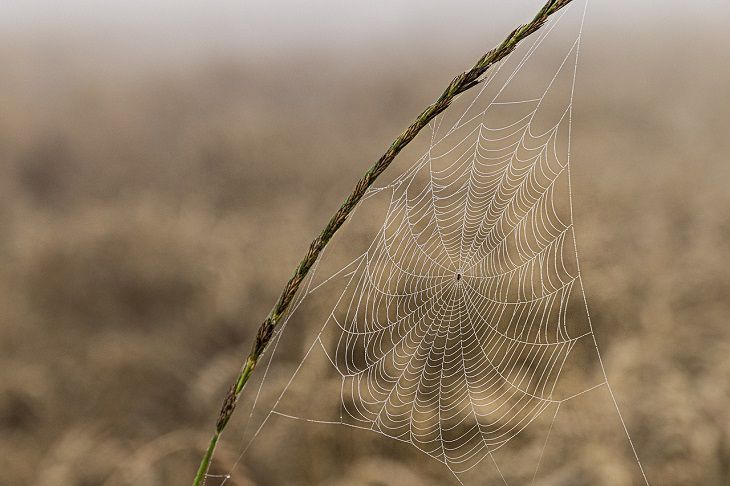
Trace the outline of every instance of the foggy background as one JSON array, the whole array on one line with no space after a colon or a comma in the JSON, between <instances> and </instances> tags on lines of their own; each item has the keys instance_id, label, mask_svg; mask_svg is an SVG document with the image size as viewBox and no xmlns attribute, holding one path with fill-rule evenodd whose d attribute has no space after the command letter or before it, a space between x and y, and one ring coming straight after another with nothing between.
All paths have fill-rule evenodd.
<instances>
[{"instance_id":1,"label":"foggy background","mask_svg":"<svg viewBox=\"0 0 730 486\"><path fill-rule=\"evenodd\" d=\"M448 81L535 12L540 1L211 2L4 1L0 5L0 459L4 485L189 484L208 439L223 396L258 326L307 246L359 176L413 117L439 94ZM573 173L576 230L588 300L609 376L650 482L662 485L724 485L730 483L730 325L730 222L728 184L730 69L727 62L729 5L725 1L669 2L590 0L576 88ZM437 485L452 480L434 461L386 441L338 430L297 427L265 439L277 458L255 456L226 484ZM571 452L546 464L542 484L552 485L637 484L629 457L599 443L573 437ZM222 471L235 461L241 445L231 436L216 455ZM526 484L517 460L514 484Z\"/></svg>"},{"instance_id":2,"label":"foggy background","mask_svg":"<svg viewBox=\"0 0 730 486\"><path fill-rule=\"evenodd\" d=\"M104 2L96 0L73 0L62 2L47 0L10 1L0 6L0 31L7 42L73 41L86 44L82 49L98 52L119 49L118 55L143 59L162 57L178 61L216 55L231 55L240 60L272 55L300 54L302 50L316 49L341 58L343 52L354 48L360 54L387 46L389 51L412 57L416 43L429 48L473 50L478 53L486 42L503 34L496 27L506 27L528 20L542 4L535 0L503 1L462 0L448 3L437 0L378 0L367 2L353 2L277 0L266 2L219 0L213 3L197 0L131 0L123 2ZM678 28L685 33L722 28L730 11L730 5L722 0L700 0L689 5L681 0L669 0L661 2L618 0L613 2L597 0L590 7L589 27L609 32L607 40L618 40L616 34L630 30L644 31L646 35Z\"/></svg>"}]
</instances>

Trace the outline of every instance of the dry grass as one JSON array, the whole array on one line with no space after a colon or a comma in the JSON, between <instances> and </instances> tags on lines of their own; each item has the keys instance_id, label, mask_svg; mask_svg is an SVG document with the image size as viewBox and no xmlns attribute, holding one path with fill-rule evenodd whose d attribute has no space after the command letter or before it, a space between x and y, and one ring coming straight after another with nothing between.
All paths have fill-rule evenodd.
<instances>
[{"instance_id":1,"label":"dry grass","mask_svg":"<svg viewBox=\"0 0 730 486\"><path fill-rule=\"evenodd\" d=\"M186 484L192 476L215 410L256 327L307 244L362 170L445 81L441 76L469 57L406 72L388 71L390 60L368 66L389 75L364 77L359 68L322 59L281 67L282 63L252 66L221 61L195 67L144 69L126 73L106 72L70 57L40 64L37 54L1 50L0 106L0 348L0 463L7 485ZM650 46L632 58L621 45L606 49L589 41L579 81L575 154L576 223L589 302L612 380L651 481L663 485L723 485L730 481L730 415L728 410L730 362L729 207L726 127L730 116L719 101L728 97L730 69L716 62L715 51L678 46L672 51ZM396 484L442 484L444 471L427 463L414 469L403 465L423 457L390 442L317 427L289 429L280 426L263 438L262 451L288 432L285 465L253 453L232 484L377 484L385 467ZM566 435L564 452L572 459L548 464L546 484L628 484L629 459L604 444ZM224 464L232 462L238 445L232 438L217 457ZM724 45L728 39L700 39L703 46ZM672 59L679 54L689 61L680 72Z\"/></svg>"}]
</instances>

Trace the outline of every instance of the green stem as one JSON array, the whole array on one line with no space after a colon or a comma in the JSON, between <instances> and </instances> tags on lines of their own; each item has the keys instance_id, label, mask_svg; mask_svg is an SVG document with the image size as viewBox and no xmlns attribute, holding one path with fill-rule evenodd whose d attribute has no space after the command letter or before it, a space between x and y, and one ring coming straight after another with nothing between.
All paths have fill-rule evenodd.
<instances>
[{"instance_id":1,"label":"green stem","mask_svg":"<svg viewBox=\"0 0 730 486\"><path fill-rule=\"evenodd\" d=\"M207 473L209 469L210 465L218 440L220 437L220 433L216 432L211 439L205 454L202 459L194 480L193 484L197 486L203 484Z\"/></svg>"},{"instance_id":2,"label":"green stem","mask_svg":"<svg viewBox=\"0 0 730 486\"><path fill-rule=\"evenodd\" d=\"M482 77L488 69L511 53L522 40L541 28L551 15L569 4L573 0L548 0L530 22L512 31L500 45L483 55L470 70L460 74L453 79L438 99L426 108L392 143L387 150L373 166L365 173L317 238L312 241L308 250L284 288L275 305L258 330L253 347L238 375L223 401L215 431L196 475L193 486L203 486L218 440L235 409L239 397L259 358L265 350L273 335L279 320L287 311L299 287L322 251L356 206L368 189L397 156L432 119L449 107L455 97L480 83Z\"/></svg>"},{"instance_id":3,"label":"green stem","mask_svg":"<svg viewBox=\"0 0 730 486\"><path fill-rule=\"evenodd\" d=\"M215 450L220 436L233 412L237 399L255 368L255 360L249 357L244 364L235 382L231 387L227 395L220 413L219 418L216 424L216 429L210 441L207 449L202 459L193 483L194 486L199 486L203 485Z\"/></svg>"}]
</instances>

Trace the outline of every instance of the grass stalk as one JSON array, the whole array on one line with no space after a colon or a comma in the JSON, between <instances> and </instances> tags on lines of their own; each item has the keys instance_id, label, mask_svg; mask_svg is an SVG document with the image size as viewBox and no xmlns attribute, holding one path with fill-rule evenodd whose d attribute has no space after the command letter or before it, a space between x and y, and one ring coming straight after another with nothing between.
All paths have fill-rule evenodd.
<instances>
[{"instance_id":1,"label":"grass stalk","mask_svg":"<svg viewBox=\"0 0 730 486\"><path fill-rule=\"evenodd\" d=\"M548 0L531 21L513 30L499 45L482 56L471 69L456 76L437 99L419 114L410 126L401 133L378 160L359 180L350 194L331 218L320 234L311 243L307 252L294 271L271 311L259 328L251 351L225 397L216 424L215 431L201 462L192 486L203 486L219 439L235 410L239 398L260 357L268 345L281 318L287 311L299 287L319 255L359 202L367 190L398 155L432 119L449 107L455 97L479 84L488 69L511 53L521 41L541 28L552 14L569 4L573 0Z\"/></svg>"}]
</instances>

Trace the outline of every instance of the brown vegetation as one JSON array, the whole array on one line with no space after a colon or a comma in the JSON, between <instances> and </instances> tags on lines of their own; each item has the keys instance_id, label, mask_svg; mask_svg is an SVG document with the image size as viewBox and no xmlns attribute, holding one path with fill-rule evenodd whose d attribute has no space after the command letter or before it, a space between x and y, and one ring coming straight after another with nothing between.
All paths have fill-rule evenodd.
<instances>
[{"instance_id":1,"label":"brown vegetation","mask_svg":"<svg viewBox=\"0 0 730 486\"><path fill-rule=\"evenodd\" d=\"M471 56L440 64L429 58L427 67L388 70L392 61L380 59L365 67L321 58L304 63L240 64L224 60L196 66L106 70L62 52L50 53L1 50L0 99L0 386L0 464L6 484L187 484L191 479L222 397L257 329L300 255L365 167L445 82L444 76ZM661 485L721 485L730 482L730 351L728 257L730 237L726 124L730 72L711 49L646 47L640 57L618 47L602 48L588 40L577 95L574 171L577 233L589 303L611 379L650 480ZM440 484L448 477L435 462L391 442L338 429L278 425L261 441L276 441L285 463L254 454L241 466L232 484ZM630 456L566 430L560 457L547 464L545 484L632 484ZM217 457L222 465L234 462L240 446L231 436ZM516 478L534 466L515 459L510 464ZM681 55L687 62L680 70L672 59ZM704 46L727 42L708 37Z\"/></svg>"}]
</instances>

